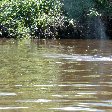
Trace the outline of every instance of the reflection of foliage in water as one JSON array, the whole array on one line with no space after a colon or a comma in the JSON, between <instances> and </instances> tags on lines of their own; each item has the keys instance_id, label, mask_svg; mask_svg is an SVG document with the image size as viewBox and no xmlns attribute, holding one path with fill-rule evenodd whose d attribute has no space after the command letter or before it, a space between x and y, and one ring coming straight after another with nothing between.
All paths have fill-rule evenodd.
<instances>
[{"instance_id":1,"label":"reflection of foliage in water","mask_svg":"<svg viewBox=\"0 0 112 112\"><path fill-rule=\"evenodd\" d=\"M31 41L26 41L23 45L22 41L20 45L17 41L16 45L15 43L10 43L7 45L2 45L0 49L0 63L0 70L1 78L2 80L7 82L8 80L17 84L17 83L22 84L29 85L43 83L43 84L46 83L47 80L50 79L52 83L52 79L50 74L54 74L52 76L56 77L56 73L57 69L53 60L51 59L44 59L42 55L42 54L46 52L48 49L40 48L37 46L31 43ZM49 51L47 51L47 52L51 52ZM17 79L19 80L16 80Z\"/></svg>"},{"instance_id":2,"label":"reflection of foliage in water","mask_svg":"<svg viewBox=\"0 0 112 112\"><path fill-rule=\"evenodd\" d=\"M54 74L56 69L55 64L52 59L44 59L44 57L42 56L46 51L49 52L51 51L45 48L38 48L34 43L32 44L31 40L27 40L27 41L23 43L22 41L18 43L19 42L11 42L6 45L1 45L0 51L1 51L0 55L1 59L0 67L1 66L0 72L1 70L1 75L8 80L10 76L11 77L18 77L18 81L20 77L20 80L24 79L23 77L26 75L28 76L29 75L28 79L25 79L26 80L30 80L30 81L34 79L35 77L35 81L37 81L36 78L38 79L40 77L45 77L45 75L48 75L49 78L50 74ZM42 80L37 80L40 81ZM53 64L55 65L52 65ZM51 68L52 67L54 68Z\"/></svg>"},{"instance_id":3,"label":"reflection of foliage in water","mask_svg":"<svg viewBox=\"0 0 112 112\"><path fill-rule=\"evenodd\" d=\"M43 54L47 52L47 53L52 52L57 52L50 49L44 47L46 46L43 42L43 45L35 44L31 41L33 40L23 39L25 40L18 40L20 41L13 40L9 40L5 42L0 42L0 78L0 83L2 86L0 87L1 91L6 92L13 92L17 94L18 95L12 98L12 96L7 96L6 100L10 98L10 100L5 104L8 105L22 106L29 107L34 107L27 109L21 111L24 112L31 112L33 109L33 112L41 112L43 108L44 109L47 109L52 107L55 106L55 103L50 103L49 105L49 100L47 103L47 99L49 99L50 100L52 96L49 94L53 94L53 87L51 86L42 86L45 85L50 85L54 84L57 79L58 72L59 68L56 65L53 59L47 59L43 57ZM20 102L22 101L27 101L24 103ZM41 86L34 86L36 85L43 85ZM45 103L44 100L39 100L40 99L45 99ZM37 105L38 107L40 109L37 109ZM16 99L16 104L15 102ZM37 99L37 103L36 101Z\"/></svg>"}]
</instances>

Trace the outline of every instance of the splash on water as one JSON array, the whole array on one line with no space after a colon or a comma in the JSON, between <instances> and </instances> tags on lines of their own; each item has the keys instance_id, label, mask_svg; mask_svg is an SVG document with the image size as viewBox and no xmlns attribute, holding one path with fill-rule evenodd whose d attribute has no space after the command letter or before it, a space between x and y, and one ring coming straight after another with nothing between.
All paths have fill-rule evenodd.
<instances>
[{"instance_id":1,"label":"splash on water","mask_svg":"<svg viewBox=\"0 0 112 112\"><path fill-rule=\"evenodd\" d=\"M89 20L87 20L87 27L86 25L87 29L85 30L86 32L87 39L88 38L92 39L90 38L101 39L107 39L105 26L100 16L96 16L96 17L89 18Z\"/></svg>"},{"instance_id":2,"label":"splash on water","mask_svg":"<svg viewBox=\"0 0 112 112\"><path fill-rule=\"evenodd\" d=\"M104 57L105 56L92 55L94 56L89 55L85 56L85 55L76 54L74 55L60 54L45 54L44 56L48 58L54 58L63 59L75 61L112 61L112 56Z\"/></svg>"}]
</instances>

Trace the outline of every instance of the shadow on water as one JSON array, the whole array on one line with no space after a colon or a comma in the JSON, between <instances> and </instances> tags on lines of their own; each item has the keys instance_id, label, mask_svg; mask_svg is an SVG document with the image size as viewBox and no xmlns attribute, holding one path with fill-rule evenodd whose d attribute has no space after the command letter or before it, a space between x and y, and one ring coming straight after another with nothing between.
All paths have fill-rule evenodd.
<instances>
[{"instance_id":1,"label":"shadow on water","mask_svg":"<svg viewBox=\"0 0 112 112\"><path fill-rule=\"evenodd\" d=\"M63 111L70 112L87 112L91 111L96 112L111 112L112 108L112 91L111 93L112 85L111 87L112 81L111 79L112 75L112 67L111 69L112 64L111 60L112 50L110 49L112 46L112 41L106 40L31 40L27 41L27 40L23 41L9 40L0 40L0 78L0 99L1 97L0 106L0 111L3 112L56 112L54 111L63 112Z\"/></svg>"}]
</instances>

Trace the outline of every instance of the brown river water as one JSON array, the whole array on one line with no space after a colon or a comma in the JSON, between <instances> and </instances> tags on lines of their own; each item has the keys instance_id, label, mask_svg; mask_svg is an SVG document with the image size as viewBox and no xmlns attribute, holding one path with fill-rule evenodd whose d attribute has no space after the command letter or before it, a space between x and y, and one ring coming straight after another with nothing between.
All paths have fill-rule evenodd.
<instances>
[{"instance_id":1,"label":"brown river water","mask_svg":"<svg viewBox=\"0 0 112 112\"><path fill-rule=\"evenodd\" d=\"M35 40L26 39L19 41L21 40L5 39L1 39L0 42L0 112L112 112L112 40Z\"/></svg>"}]
</instances>

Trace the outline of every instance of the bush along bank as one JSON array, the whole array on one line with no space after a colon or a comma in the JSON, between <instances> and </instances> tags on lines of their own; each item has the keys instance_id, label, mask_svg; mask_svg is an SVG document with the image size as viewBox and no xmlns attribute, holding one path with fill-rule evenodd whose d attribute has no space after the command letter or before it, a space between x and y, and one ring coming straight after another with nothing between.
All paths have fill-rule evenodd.
<instances>
[{"instance_id":1,"label":"bush along bank","mask_svg":"<svg viewBox=\"0 0 112 112\"><path fill-rule=\"evenodd\" d=\"M77 30L75 22L73 20L69 20L65 17L64 17L62 13L63 13L61 9L62 9L63 4L59 1L61 0L2 0L0 3L0 37L15 38L23 38L27 36L35 38L68 38L72 37L75 38L74 35L75 34L79 39L79 31Z\"/></svg>"}]
</instances>

